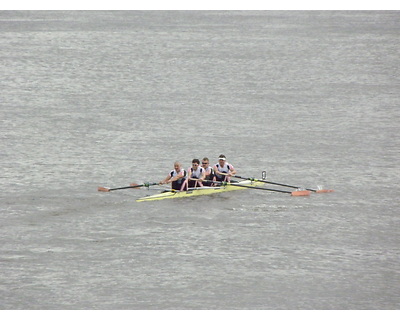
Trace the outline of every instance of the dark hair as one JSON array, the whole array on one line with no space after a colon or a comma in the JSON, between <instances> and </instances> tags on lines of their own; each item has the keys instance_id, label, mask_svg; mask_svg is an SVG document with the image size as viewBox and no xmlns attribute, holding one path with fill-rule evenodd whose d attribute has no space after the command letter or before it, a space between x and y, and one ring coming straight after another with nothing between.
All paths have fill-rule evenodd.
<instances>
[{"instance_id":1,"label":"dark hair","mask_svg":"<svg viewBox=\"0 0 400 320\"><path fill-rule=\"evenodd\" d=\"M225 155L222 154L218 157L221 158L226 158Z\"/></svg>"},{"instance_id":2,"label":"dark hair","mask_svg":"<svg viewBox=\"0 0 400 320\"><path fill-rule=\"evenodd\" d=\"M194 159L193 158L192 163L195 163L200 164L200 163L199 159Z\"/></svg>"}]
</instances>

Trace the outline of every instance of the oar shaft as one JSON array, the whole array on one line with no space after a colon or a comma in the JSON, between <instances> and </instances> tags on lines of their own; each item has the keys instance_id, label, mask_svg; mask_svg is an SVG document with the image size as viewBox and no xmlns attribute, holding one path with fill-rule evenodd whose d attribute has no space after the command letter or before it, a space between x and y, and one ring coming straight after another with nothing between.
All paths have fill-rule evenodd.
<instances>
[{"instance_id":1,"label":"oar shaft","mask_svg":"<svg viewBox=\"0 0 400 320\"><path fill-rule=\"evenodd\" d=\"M260 180L263 182L270 184L282 186L287 187L294 188L298 189L300 187L285 184L273 182L264 180Z\"/></svg>"},{"instance_id":2,"label":"oar shaft","mask_svg":"<svg viewBox=\"0 0 400 320\"><path fill-rule=\"evenodd\" d=\"M283 193L290 194L293 196L308 196L310 195L310 191L293 191L293 192L282 190L266 188L259 187L253 186L249 186L237 184L232 184L230 185L236 186L248 188L253 189L263 190L268 191L278 192Z\"/></svg>"},{"instance_id":3,"label":"oar shaft","mask_svg":"<svg viewBox=\"0 0 400 320\"><path fill-rule=\"evenodd\" d=\"M283 190L273 189L260 187L254 186L244 185L235 183L217 182L213 182L219 184L222 186L226 185L230 185L240 187L246 188L253 189L268 191L278 192L283 193L290 194L293 196L306 196L310 195L310 191L296 191L292 192Z\"/></svg>"},{"instance_id":4,"label":"oar shaft","mask_svg":"<svg viewBox=\"0 0 400 320\"><path fill-rule=\"evenodd\" d=\"M238 184L234 184L232 183L229 185L235 186L247 188L254 189L270 191L285 193L287 193L291 194L291 192L289 191L274 189L260 187L254 186L250 186Z\"/></svg>"},{"instance_id":5,"label":"oar shaft","mask_svg":"<svg viewBox=\"0 0 400 320\"><path fill-rule=\"evenodd\" d=\"M247 178L239 176L233 176L240 179L251 180L258 181L270 184L282 186L287 187L294 188L298 189L300 187L284 184L275 182L264 180L257 179L253 178Z\"/></svg>"},{"instance_id":6,"label":"oar shaft","mask_svg":"<svg viewBox=\"0 0 400 320\"><path fill-rule=\"evenodd\" d=\"M145 184L137 185L132 185L123 187L113 188L98 187L98 191L104 192L108 192L118 190L133 188L137 188L144 187L142 186L148 187L152 185L156 185L159 183L143 183Z\"/></svg>"},{"instance_id":7,"label":"oar shaft","mask_svg":"<svg viewBox=\"0 0 400 320\"><path fill-rule=\"evenodd\" d=\"M291 185L274 182L270 181L257 179L253 178L247 178L235 175L234 177L241 179L248 180L263 182L269 184L277 185L287 187L296 189L300 189L300 187ZM319 190L307 188L305 190L311 191L317 193L322 193L333 192L333 190L329 189L323 189Z\"/></svg>"},{"instance_id":8,"label":"oar shaft","mask_svg":"<svg viewBox=\"0 0 400 320\"><path fill-rule=\"evenodd\" d=\"M133 188L139 188L143 186L144 185L137 185L135 186L128 186L124 187L112 188L108 190L110 191L119 190Z\"/></svg>"}]
</instances>

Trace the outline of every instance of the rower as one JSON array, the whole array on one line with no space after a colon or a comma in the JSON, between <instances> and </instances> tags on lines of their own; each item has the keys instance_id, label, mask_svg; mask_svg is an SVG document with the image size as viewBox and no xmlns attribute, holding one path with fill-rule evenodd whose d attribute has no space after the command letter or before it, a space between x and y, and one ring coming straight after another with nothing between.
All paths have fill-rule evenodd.
<instances>
[{"instance_id":1,"label":"rower","mask_svg":"<svg viewBox=\"0 0 400 320\"><path fill-rule=\"evenodd\" d=\"M235 175L236 171L232 165L226 161L226 159L225 155L221 154L218 159L218 163L214 165L215 176L215 180L218 181L224 182L228 182L230 181L230 177Z\"/></svg>"},{"instance_id":2,"label":"rower","mask_svg":"<svg viewBox=\"0 0 400 320\"><path fill-rule=\"evenodd\" d=\"M203 180L205 180L205 169L200 166L200 162L199 159L193 159L192 161L192 165L188 170L188 188L202 187L203 185Z\"/></svg>"},{"instance_id":3,"label":"rower","mask_svg":"<svg viewBox=\"0 0 400 320\"><path fill-rule=\"evenodd\" d=\"M164 184L168 184L171 183L171 188L174 190L179 191L183 190L184 184L185 180L186 182L186 177L187 173L182 167L181 163L177 161L174 164L174 170L171 171L165 179L159 182L160 185Z\"/></svg>"},{"instance_id":4,"label":"rower","mask_svg":"<svg viewBox=\"0 0 400 320\"><path fill-rule=\"evenodd\" d=\"M202 167L205 171L205 180L203 183L204 186L212 186L212 181L214 177L214 169L209 164L209 159L206 157L204 157L202 161Z\"/></svg>"}]
</instances>

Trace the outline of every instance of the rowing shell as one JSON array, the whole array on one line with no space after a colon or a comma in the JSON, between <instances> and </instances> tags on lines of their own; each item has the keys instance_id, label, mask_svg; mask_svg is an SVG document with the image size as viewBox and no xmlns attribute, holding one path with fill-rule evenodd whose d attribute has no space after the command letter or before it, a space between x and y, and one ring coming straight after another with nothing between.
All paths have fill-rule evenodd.
<instances>
[{"instance_id":1,"label":"rowing shell","mask_svg":"<svg viewBox=\"0 0 400 320\"><path fill-rule=\"evenodd\" d=\"M136 200L137 202L150 201L161 200L175 198L183 198L197 196L216 194L217 193L242 190L246 188L237 185L250 186L248 187L257 186L261 186L265 183L257 181L246 180L236 183L234 185L228 184L218 187L202 187L190 189L187 191L167 191L157 194L140 198Z\"/></svg>"}]
</instances>

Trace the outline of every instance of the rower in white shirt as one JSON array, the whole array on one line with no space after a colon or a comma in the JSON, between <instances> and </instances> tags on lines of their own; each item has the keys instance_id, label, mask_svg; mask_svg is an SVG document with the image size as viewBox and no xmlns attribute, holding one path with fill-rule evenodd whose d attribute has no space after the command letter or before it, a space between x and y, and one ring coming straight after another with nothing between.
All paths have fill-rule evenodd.
<instances>
[{"instance_id":1,"label":"rower in white shirt","mask_svg":"<svg viewBox=\"0 0 400 320\"><path fill-rule=\"evenodd\" d=\"M171 188L175 190L180 191L183 189L186 179L187 172L183 169L180 162L176 161L174 164L174 170L171 171L165 179L159 182L160 185L164 184L168 184L171 183Z\"/></svg>"},{"instance_id":2,"label":"rower in white shirt","mask_svg":"<svg viewBox=\"0 0 400 320\"><path fill-rule=\"evenodd\" d=\"M226 159L225 155L221 154L218 159L218 163L214 165L215 179L217 181L225 182L229 182L231 177L235 175L236 171L232 164L228 163Z\"/></svg>"},{"instance_id":3,"label":"rower in white shirt","mask_svg":"<svg viewBox=\"0 0 400 320\"><path fill-rule=\"evenodd\" d=\"M198 187L202 187L204 183L202 183L205 179L205 169L200 166L200 162L199 159L193 159L192 161L192 165L188 170L188 187L191 188Z\"/></svg>"}]
</instances>

